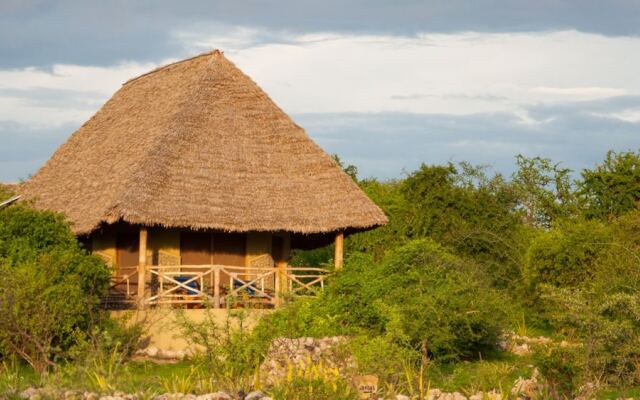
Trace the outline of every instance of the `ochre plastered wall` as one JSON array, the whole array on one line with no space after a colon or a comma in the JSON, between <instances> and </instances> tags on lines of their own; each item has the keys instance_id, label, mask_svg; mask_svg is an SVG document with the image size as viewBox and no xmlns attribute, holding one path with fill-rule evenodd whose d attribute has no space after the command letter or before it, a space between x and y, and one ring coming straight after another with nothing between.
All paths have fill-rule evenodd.
<instances>
[{"instance_id":1,"label":"ochre plastered wall","mask_svg":"<svg viewBox=\"0 0 640 400\"><path fill-rule=\"evenodd\" d=\"M110 267L114 267L116 264L116 237L114 229L103 228L100 232L93 233L92 238L92 243L91 245L92 253L102 257Z\"/></svg>"},{"instance_id":2,"label":"ochre plastered wall","mask_svg":"<svg viewBox=\"0 0 640 400\"><path fill-rule=\"evenodd\" d=\"M184 320L186 319L194 323L211 323L217 327L225 326L228 320L234 330L239 327L238 320L233 317L234 310L220 309L194 309L182 310L163 308L157 308L143 311L111 311L110 315L125 324L139 323L143 331L143 336L148 346L153 346L163 350L187 350L190 342L184 333ZM243 327L250 330L254 328L262 316L270 314L271 310L248 310L246 318L243 322ZM202 349L196 348L190 349L196 351Z\"/></svg>"},{"instance_id":3,"label":"ochre plastered wall","mask_svg":"<svg viewBox=\"0 0 640 400\"><path fill-rule=\"evenodd\" d=\"M247 239L245 265L247 266L251 266L253 262L258 261L258 259L263 260L261 264L264 263L264 256L271 254L272 240L272 234L267 232L251 232L247 234Z\"/></svg>"},{"instance_id":4,"label":"ochre plastered wall","mask_svg":"<svg viewBox=\"0 0 640 400\"><path fill-rule=\"evenodd\" d=\"M150 265L180 265L180 231L176 229L158 228L149 228L147 250L147 260ZM135 227L111 225L102 228L92 235L92 252L104 258L110 266L116 266L117 262L116 239L117 232L131 232ZM245 266L267 266L271 255L273 234L268 232L251 232L246 235L246 247ZM275 235L289 235L287 233Z\"/></svg>"},{"instance_id":5,"label":"ochre plastered wall","mask_svg":"<svg viewBox=\"0 0 640 400\"><path fill-rule=\"evenodd\" d=\"M151 254L146 255L153 265L180 265L180 232L175 229L154 228L149 231L148 242L148 249Z\"/></svg>"}]
</instances>

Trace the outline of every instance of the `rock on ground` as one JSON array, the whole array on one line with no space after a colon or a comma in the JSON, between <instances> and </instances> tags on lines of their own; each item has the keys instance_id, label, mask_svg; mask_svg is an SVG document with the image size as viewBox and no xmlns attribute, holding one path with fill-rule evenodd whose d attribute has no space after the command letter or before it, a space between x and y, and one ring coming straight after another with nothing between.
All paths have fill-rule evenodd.
<instances>
[{"instance_id":1,"label":"rock on ground","mask_svg":"<svg viewBox=\"0 0 640 400\"><path fill-rule=\"evenodd\" d=\"M345 337L337 337L315 338L307 337L305 338L278 338L273 341L260 368L260 375L267 384L272 384L280 381L286 377L289 369L304 370L310 366L322 365L328 368L337 368L341 376L348 377L351 371L355 370L355 363L352 357L341 350L341 345L347 341Z\"/></svg>"}]
</instances>

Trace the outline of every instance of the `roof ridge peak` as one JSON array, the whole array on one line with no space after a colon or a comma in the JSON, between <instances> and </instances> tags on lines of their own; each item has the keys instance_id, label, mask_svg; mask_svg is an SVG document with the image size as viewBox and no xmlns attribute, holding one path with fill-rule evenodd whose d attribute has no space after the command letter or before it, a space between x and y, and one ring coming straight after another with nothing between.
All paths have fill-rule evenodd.
<instances>
[{"instance_id":1,"label":"roof ridge peak","mask_svg":"<svg viewBox=\"0 0 640 400\"><path fill-rule=\"evenodd\" d=\"M198 54L194 56L184 59L169 63L161 66L125 81L122 85L123 86L127 85L142 78L162 71L170 67L183 63L194 60L195 59L212 55L225 58L224 56L224 52L218 49L214 49L214 50Z\"/></svg>"}]
</instances>

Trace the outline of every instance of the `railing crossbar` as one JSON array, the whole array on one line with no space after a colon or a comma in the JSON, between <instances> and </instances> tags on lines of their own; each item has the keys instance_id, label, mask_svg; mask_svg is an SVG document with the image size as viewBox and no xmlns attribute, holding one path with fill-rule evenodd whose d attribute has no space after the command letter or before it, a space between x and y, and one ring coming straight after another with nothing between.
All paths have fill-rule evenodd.
<instances>
[{"instance_id":1,"label":"railing crossbar","mask_svg":"<svg viewBox=\"0 0 640 400\"><path fill-rule=\"evenodd\" d=\"M157 278L157 285L151 288L157 292L144 300L144 304L199 304L213 300L217 308L222 296L230 298L242 298L242 301L250 303L254 301L275 305L279 303L280 293L276 292L279 280L284 279L284 288L297 296L304 296L311 295L324 288L324 281L329 272L325 269L314 267L289 267L281 269L273 267L268 268L262 267L215 265L185 265L175 266L151 266L148 271L150 276ZM125 284L124 299L120 300L121 303L135 303L136 293L131 293L131 285L141 284L131 282L131 278L138 275L137 270L121 276L114 276L109 287L110 291L123 294L119 286ZM227 294L221 296L220 291L222 278L221 273L226 274L230 280ZM207 291L215 293L213 297ZM149 285L149 281L142 283ZM266 285L268 279L270 283Z\"/></svg>"}]
</instances>

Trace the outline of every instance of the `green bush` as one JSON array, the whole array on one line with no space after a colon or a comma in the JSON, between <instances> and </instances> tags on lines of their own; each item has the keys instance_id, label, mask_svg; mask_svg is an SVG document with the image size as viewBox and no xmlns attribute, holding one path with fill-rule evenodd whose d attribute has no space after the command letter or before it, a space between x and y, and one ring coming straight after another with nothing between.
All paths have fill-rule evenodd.
<instances>
[{"instance_id":1,"label":"green bush","mask_svg":"<svg viewBox=\"0 0 640 400\"><path fill-rule=\"evenodd\" d=\"M633 293L612 292L604 293L592 288L564 289L546 286L541 299L549 304L547 308L555 329L566 336L575 351L581 355L583 364L580 365L586 380L596 381L622 386L640 383L639 366L640 350L640 296L637 290Z\"/></svg>"},{"instance_id":2,"label":"green bush","mask_svg":"<svg viewBox=\"0 0 640 400\"><path fill-rule=\"evenodd\" d=\"M597 268L598 259L608 247L611 237L609 229L602 222L594 221L569 220L558 224L548 231L540 233L533 241L527 251L525 269L525 278L530 288L535 291L537 286L542 283L562 287L574 287L579 285L594 274Z\"/></svg>"},{"instance_id":3,"label":"green bush","mask_svg":"<svg viewBox=\"0 0 640 400\"><path fill-rule=\"evenodd\" d=\"M420 363L420 354L417 350L400 345L389 336L369 336L362 335L352 338L349 344L349 350L353 357L358 367L358 371L362 374L372 374L378 376L380 381L397 388L403 385L407 377L405 372L408 367L413 369Z\"/></svg>"},{"instance_id":4,"label":"green bush","mask_svg":"<svg viewBox=\"0 0 640 400\"><path fill-rule=\"evenodd\" d=\"M380 262L376 263L372 257L360 254L352 254L347 258L344 269L333 278L324 293L316 299L293 305L277 312L261 323L274 335L295 336L319 336L360 333L376 336L385 336L397 344L415 349L425 346L431 356L440 360L450 360L473 357L494 347L502 330L505 318L505 301L496 290L492 289L488 279L474 264L453 255L444 248L430 240L414 240L392 251Z\"/></svg>"},{"instance_id":5,"label":"green bush","mask_svg":"<svg viewBox=\"0 0 640 400\"><path fill-rule=\"evenodd\" d=\"M288 375L285 380L272 386L267 392L274 400L334 400L338 399L343 400L354 400L358 398L356 389L349 382L339 375L335 369L328 368L321 365L315 365L303 370L290 369Z\"/></svg>"},{"instance_id":6,"label":"green bush","mask_svg":"<svg viewBox=\"0 0 640 400\"><path fill-rule=\"evenodd\" d=\"M579 194L583 204L584 213L587 217L605 219L623 215L625 213L636 209L640 198L640 152L619 152L609 151L604 161L593 169L585 169L582 173L582 178L579 182Z\"/></svg>"},{"instance_id":7,"label":"green bush","mask_svg":"<svg viewBox=\"0 0 640 400\"><path fill-rule=\"evenodd\" d=\"M100 319L98 308L100 297L107 287L110 276L109 270L99 258L88 255L79 245L62 216L54 213L34 210L24 205L14 205L0 210L0 274L3 278L0 282L0 292L2 296L0 303L0 352L6 355L15 355L25 360L40 372L55 365L74 344L79 333L87 332L90 325Z\"/></svg>"},{"instance_id":8,"label":"green bush","mask_svg":"<svg viewBox=\"0 0 640 400\"><path fill-rule=\"evenodd\" d=\"M178 321L181 327L183 337L189 342L192 348L198 348L202 350L194 359L194 363L208 373L198 377L201 387L209 387L213 391L222 389L232 392L249 391L254 383L260 363L270 344L270 337L251 333L247 326L248 313L244 310L233 311L229 309L226 318L223 322L218 322L213 308L207 307L204 313L204 318L200 321L195 321L182 313L178 314Z\"/></svg>"},{"instance_id":9,"label":"green bush","mask_svg":"<svg viewBox=\"0 0 640 400\"><path fill-rule=\"evenodd\" d=\"M575 397L577 388L579 388L583 372L583 355L576 347L562 347L555 345L549 346L539 346L535 348L534 355L534 363L549 386L549 393L553 399L569 399Z\"/></svg>"}]
</instances>

